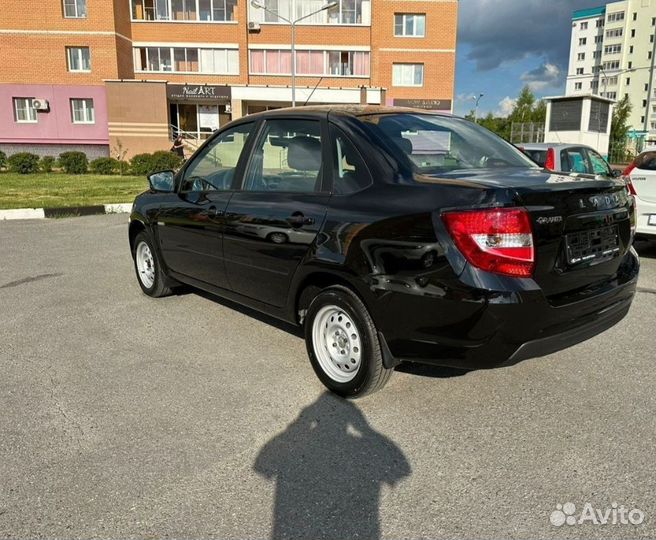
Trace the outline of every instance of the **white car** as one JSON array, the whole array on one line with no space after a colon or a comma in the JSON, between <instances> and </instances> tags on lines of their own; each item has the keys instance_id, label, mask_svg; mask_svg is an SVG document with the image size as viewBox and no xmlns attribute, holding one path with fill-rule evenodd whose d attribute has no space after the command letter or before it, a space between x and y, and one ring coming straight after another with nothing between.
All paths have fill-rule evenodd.
<instances>
[{"instance_id":1,"label":"white car","mask_svg":"<svg viewBox=\"0 0 656 540\"><path fill-rule=\"evenodd\" d=\"M653 238L656 237L656 147L650 147L641 153L624 172L630 192L635 196L637 211L637 222L636 235L648 235Z\"/></svg>"}]
</instances>

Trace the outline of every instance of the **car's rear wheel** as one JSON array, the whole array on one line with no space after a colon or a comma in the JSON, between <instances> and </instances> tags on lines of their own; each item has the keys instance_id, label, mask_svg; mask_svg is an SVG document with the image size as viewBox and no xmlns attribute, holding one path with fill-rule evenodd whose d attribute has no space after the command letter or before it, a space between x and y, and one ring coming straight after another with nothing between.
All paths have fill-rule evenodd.
<instances>
[{"instance_id":1,"label":"car's rear wheel","mask_svg":"<svg viewBox=\"0 0 656 540\"><path fill-rule=\"evenodd\" d=\"M308 309L305 325L305 336L308 353L312 365L318 377L327 388L340 395L353 398L362 396L376 391L383 387L389 379L393 370L385 368L375 325L361 299L346 287L331 287L318 294L311 303Z\"/></svg>"},{"instance_id":2,"label":"car's rear wheel","mask_svg":"<svg viewBox=\"0 0 656 540\"><path fill-rule=\"evenodd\" d=\"M141 232L135 237L133 252L133 258L136 272L139 284L143 292L149 296L154 297L161 297L171 294L171 289L165 285L165 277L155 249L149 235L145 232Z\"/></svg>"}]
</instances>

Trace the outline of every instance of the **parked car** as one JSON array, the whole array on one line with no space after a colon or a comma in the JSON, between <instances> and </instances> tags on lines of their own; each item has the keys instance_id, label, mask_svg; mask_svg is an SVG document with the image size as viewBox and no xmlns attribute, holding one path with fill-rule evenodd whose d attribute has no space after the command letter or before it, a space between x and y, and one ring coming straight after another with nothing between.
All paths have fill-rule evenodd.
<instances>
[{"instance_id":1,"label":"parked car","mask_svg":"<svg viewBox=\"0 0 656 540\"><path fill-rule=\"evenodd\" d=\"M552 171L586 175L610 177L620 177L622 170L613 170L605 159L591 147L582 145L545 143L520 145L521 150L540 166Z\"/></svg>"},{"instance_id":2,"label":"parked car","mask_svg":"<svg viewBox=\"0 0 656 540\"><path fill-rule=\"evenodd\" d=\"M653 238L656 234L656 146L648 148L635 158L631 165L629 165L623 174L627 182L629 190L635 197L637 209L637 235Z\"/></svg>"},{"instance_id":3,"label":"parked car","mask_svg":"<svg viewBox=\"0 0 656 540\"><path fill-rule=\"evenodd\" d=\"M237 119L212 136L175 175L171 170L149 176L150 189L135 199L129 230L129 240L139 284L146 295L159 298L183 282L303 327L310 361L320 380L332 391L351 398L381 389L399 362L421 362L472 369L497 367L552 353L598 334L621 320L628 312L636 287L639 263L632 246L633 201L624 182L609 178L583 178L546 172L511 145L485 129L463 119L423 111L369 106L351 107L324 106L270 111ZM286 235L284 242L271 236L276 230ZM298 237L287 233L292 229L305 233Z\"/></svg>"}]
</instances>

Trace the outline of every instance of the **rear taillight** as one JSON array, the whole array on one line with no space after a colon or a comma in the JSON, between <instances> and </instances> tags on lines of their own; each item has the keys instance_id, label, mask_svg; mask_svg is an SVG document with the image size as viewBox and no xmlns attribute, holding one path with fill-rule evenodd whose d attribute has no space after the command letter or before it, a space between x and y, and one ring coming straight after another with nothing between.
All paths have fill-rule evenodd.
<instances>
[{"instance_id":1,"label":"rear taillight","mask_svg":"<svg viewBox=\"0 0 656 540\"><path fill-rule=\"evenodd\" d=\"M488 209L482 210L445 212L442 217L446 226L456 245L466 259L474 266L489 272L518 277L532 277L535 264L535 255L532 228L528 212L523 209L509 208L507 209Z\"/></svg>"},{"instance_id":2,"label":"rear taillight","mask_svg":"<svg viewBox=\"0 0 656 540\"><path fill-rule=\"evenodd\" d=\"M555 152L553 148L548 148L546 156L546 159L544 167L550 171L554 171L556 167L555 162Z\"/></svg>"},{"instance_id":3,"label":"rear taillight","mask_svg":"<svg viewBox=\"0 0 656 540\"><path fill-rule=\"evenodd\" d=\"M635 196L637 194L631 180L630 176L631 172L635 169L635 163L632 163L623 171L622 175L625 179L626 185L631 195Z\"/></svg>"}]
</instances>

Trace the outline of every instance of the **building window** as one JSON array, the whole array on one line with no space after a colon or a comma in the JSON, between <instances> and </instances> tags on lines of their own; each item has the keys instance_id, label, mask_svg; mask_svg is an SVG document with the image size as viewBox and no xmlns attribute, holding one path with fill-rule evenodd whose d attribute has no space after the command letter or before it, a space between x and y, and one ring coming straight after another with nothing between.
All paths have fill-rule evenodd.
<instances>
[{"instance_id":1,"label":"building window","mask_svg":"<svg viewBox=\"0 0 656 540\"><path fill-rule=\"evenodd\" d=\"M424 72L424 64L393 64L392 81L392 86L404 86L409 87L416 86L418 87L423 86Z\"/></svg>"},{"instance_id":2,"label":"building window","mask_svg":"<svg viewBox=\"0 0 656 540\"><path fill-rule=\"evenodd\" d=\"M222 49L171 47L140 47L134 49L134 59L135 71L146 72L171 72L217 74L234 75L239 74L239 58L238 49Z\"/></svg>"},{"instance_id":3,"label":"building window","mask_svg":"<svg viewBox=\"0 0 656 540\"><path fill-rule=\"evenodd\" d=\"M316 75L369 77L369 51L333 51L311 50L296 50L296 74L306 76ZM266 75L289 75L291 71L291 50L263 49L251 49L249 53L250 63L250 73Z\"/></svg>"},{"instance_id":4,"label":"building window","mask_svg":"<svg viewBox=\"0 0 656 540\"><path fill-rule=\"evenodd\" d=\"M71 99L70 101L71 105L72 121L75 124L91 124L95 123L93 99Z\"/></svg>"},{"instance_id":5,"label":"building window","mask_svg":"<svg viewBox=\"0 0 656 540\"><path fill-rule=\"evenodd\" d=\"M597 35L594 40L597 45L603 41L603 35Z\"/></svg>"},{"instance_id":6,"label":"building window","mask_svg":"<svg viewBox=\"0 0 656 540\"><path fill-rule=\"evenodd\" d=\"M629 78L628 76L626 79L626 86L630 86L631 80L630 76Z\"/></svg>"},{"instance_id":7,"label":"building window","mask_svg":"<svg viewBox=\"0 0 656 540\"><path fill-rule=\"evenodd\" d=\"M89 47L67 47L68 69L71 72L91 72L90 50Z\"/></svg>"},{"instance_id":8,"label":"building window","mask_svg":"<svg viewBox=\"0 0 656 540\"><path fill-rule=\"evenodd\" d=\"M579 38L579 46L583 46L586 45L587 41L587 38L583 37L585 38Z\"/></svg>"},{"instance_id":9,"label":"building window","mask_svg":"<svg viewBox=\"0 0 656 540\"><path fill-rule=\"evenodd\" d=\"M64 18L87 18L87 11L86 0L63 0Z\"/></svg>"},{"instance_id":10,"label":"building window","mask_svg":"<svg viewBox=\"0 0 656 540\"><path fill-rule=\"evenodd\" d=\"M616 100L617 96L617 93L615 92L602 92L601 96L609 99Z\"/></svg>"},{"instance_id":11,"label":"building window","mask_svg":"<svg viewBox=\"0 0 656 540\"><path fill-rule=\"evenodd\" d=\"M608 55L619 54L621 53L622 47L620 44L614 44L616 45L611 45L605 46L604 50L604 54Z\"/></svg>"},{"instance_id":12,"label":"building window","mask_svg":"<svg viewBox=\"0 0 656 540\"><path fill-rule=\"evenodd\" d=\"M361 25L369 25L371 20L371 0L336 0L337 5L327 10L318 12L311 16L303 19L302 24L312 24ZM253 22L276 23L283 23L280 17L291 20L295 20L306 15L319 8L326 3L317 1L273 0L262 0L262 4L266 7L267 11L260 9L254 8L249 4L249 21Z\"/></svg>"},{"instance_id":13,"label":"building window","mask_svg":"<svg viewBox=\"0 0 656 540\"><path fill-rule=\"evenodd\" d=\"M611 29L606 31L606 38L617 38L622 37L623 33L623 28L618 28L614 29Z\"/></svg>"},{"instance_id":14,"label":"building window","mask_svg":"<svg viewBox=\"0 0 656 540\"><path fill-rule=\"evenodd\" d=\"M15 121L18 123L37 123L37 112L32 103L34 98L13 98L14 105Z\"/></svg>"},{"instance_id":15,"label":"building window","mask_svg":"<svg viewBox=\"0 0 656 540\"><path fill-rule=\"evenodd\" d=\"M633 54L634 50L634 46L632 44L629 49L629 54Z\"/></svg>"},{"instance_id":16,"label":"building window","mask_svg":"<svg viewBox=\"0 0 656 540\"><path fill-rule=\"evenodd\" d=\"M638 16L637 12L633 12L633 21L637 21L637 14Z\"/></svg>"},{"instance_id":17,"label":"building window","mask_svg":"<svg viewBox=\"0 0 656 540\"><path fill-rule=\"evenodd\" d=\"M636 34L636 30L634 29L632 29L631 32L631 38L635 38Z\"/></svg>"},{"instance_id":18,"label":"building window","mask_svg":"<svg viewBox=\"0 0 656 540\"><path fill-rule=\"evenodd\" d=\"M625 13L623 12L615 12L613 13L609 13L607 19L608 22L614 22L623 21L625 17Z\"/></svg>"},{"instance_id":19,"label":"building window","mask_svg":"<svg viewBox=\"0 0 656 540\"><path fill-rule=\"evenodd\" d=\"M577 68L576 70L576 74L579 75L583 75L584 73L584 68Z\"/></svg>"},{"instance_id":20,"label":"building window","mask_svg":"<svg viewBox=\"0 0 656 540\"><path fill-rule=\"evenodd\" d=\"M594 59L598 59L601 58L601 51L594 51L593 53L593 57Z\"/></svg>"},{"instance_id":21,"label":"building window","mask_svg":"<svg viewBox=\"0 0 656 540\"><path fill-rule=\"evenodd\" d=\"M582 84L581 82L577 82L576 84L575 82L575 90L582 90Z\"/></svg>"},{"instance_id":22,"label":"building window","mask_svg":"<svg viewBox=\"0 0 656 540\"><path fill-rule=\"evenodd\" d=\"M598 19L596 22L596 26L597 28L601 28L604 27L605 23L604 19Z\"/></svg>"},{"instance_id":23,"label":"building window","mask_svg":"<svg viewBox=\"0 0 656 540\"><path fill-rule=\"evenodd\" d=\"M395 18L394 35L398 37L425 37L425 14L395 14Z\"/></svg>"},{"instance_id":24,"label":"building window","mask_svg":"<svg viewBox=\"0 0 656 540\"><path fill-rule=\"evenodd\" d=\"M234 20L234 11L238 0L131 0L132 8L132 19L142 21L185 21L224 22Z\"/></svg>"},{"instance_id":25,"label":"building window","mask_svg":"<svg viewBox=\"0 0 656 540\"><path fill-rule=\"evenodd\" d=\"M577 57L578 61L582 61L585 60L585 53L578 53Z\"/></svg>"},{"instance_id":26,"label":"building window","mask_svg":"<svg viewBox=\"0 0 656 540\"><path fill-rule=\"evenodd\" d=\"M580 30L587 30L588 28L588 22L584 22L580 23Z\"/></svg>"},{"instance_id":27,"label":"building window","mask_svg":"<svg viewBox=\"0 0 656 540\"><path fill-rule=\"evenodd\" d=\"M611 70L615 70L619 69L620 65L620 61L608 61L603 63L603 67L604 71Z\"/></svg>"},{"instance_id":28,"label":"building window","mask_svg":"<svg viewBox=\"0 0 656 540\"><path fill-rule=\"evenodd\" d=\"M618 76L611 76L613 77L608 77L606 80L606 84L610 86L614 86L618 84Z\"/></svg>"},{"instance_id":29,"label":"building window","mask_svg":"<svg viewBox=\"0 0 656 540\"><path fill-rule=\"evenodd\" d=\"M590 84L590 88L595 91L598 89L598 81L591 81Z\"/></svg>"}]
</instances>

